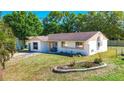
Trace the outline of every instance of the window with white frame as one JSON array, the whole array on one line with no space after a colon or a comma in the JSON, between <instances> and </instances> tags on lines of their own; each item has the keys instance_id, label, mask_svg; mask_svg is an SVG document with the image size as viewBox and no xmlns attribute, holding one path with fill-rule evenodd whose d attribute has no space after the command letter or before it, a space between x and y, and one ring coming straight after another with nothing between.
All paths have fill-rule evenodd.
<instances>
[{"instance_id":1,"label":"window with white frame","mask_svg":"<svg viewBox=\"0 0 124 93\"><path fill-rule=\"evenodd\" d=\"M75 47L78 48L83 48L84 47L84 43L82 42L75 42Z\"/></svg>"},{"instance_id":2,"label":"window with white frame","mask_svg":"<svg viewBox=\"0 0 124 93\"><path fill-rule=\"evenodd\" d=\"M36 49L37 51L38 47L38 42L33 42L33 49Z\"/></svg>"},{"instance_id":3,"label":"window with white frame","mask_svg":"<svg viewBox=\"0 0 124 93\"><path fill-rule=\"evenodd\" d=\"M64 41L62 41L61 44L62 47L67 47L67 43Z\"/></svg>"}]
</instances>

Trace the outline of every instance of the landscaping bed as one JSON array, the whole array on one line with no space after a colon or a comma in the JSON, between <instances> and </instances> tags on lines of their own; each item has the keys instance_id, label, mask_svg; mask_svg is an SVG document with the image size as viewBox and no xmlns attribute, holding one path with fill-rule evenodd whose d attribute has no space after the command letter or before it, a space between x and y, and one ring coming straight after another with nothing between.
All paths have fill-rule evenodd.
<instances>
[{"instance_id":1,"label":"landscaping bed","mask_svg":"<svg viewBox=\"0 0 124 93\"><path fill-rule=\"evenodd\" d=\"M80 62L78 63L72 63L65 65L61 66L57 66L53 68L53 71L56 72L61 73L74 72L84 71L93 70L100 68L106 67L108 65L104 63L87 62Z\"/></svg>"}]
</instances>

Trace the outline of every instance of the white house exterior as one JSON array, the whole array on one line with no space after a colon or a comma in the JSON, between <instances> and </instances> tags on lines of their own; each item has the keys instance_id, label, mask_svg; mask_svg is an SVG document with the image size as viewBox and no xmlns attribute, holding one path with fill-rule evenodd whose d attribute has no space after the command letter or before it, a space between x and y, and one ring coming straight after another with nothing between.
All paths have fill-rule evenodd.
<instances>
[{"instance_id":1,"label":"white house exterior","mask_svg":"<svg viewBox=\"0 0 124 93\"><path fill-rule=\"evenodd\" d=\"M55 34L51 34L47 36L43 36L29 37L29 41L28 39L27 43L29 51L38 52L43 52L47 53L52 52L58 52L58 53L60 52L71 53L73 54L80 53L84 55L92 55L100 52L104 52L107 51L107 41L108 39L100 32L77 32L75 33L65 33Z\"/></svg>"}]
</instances>

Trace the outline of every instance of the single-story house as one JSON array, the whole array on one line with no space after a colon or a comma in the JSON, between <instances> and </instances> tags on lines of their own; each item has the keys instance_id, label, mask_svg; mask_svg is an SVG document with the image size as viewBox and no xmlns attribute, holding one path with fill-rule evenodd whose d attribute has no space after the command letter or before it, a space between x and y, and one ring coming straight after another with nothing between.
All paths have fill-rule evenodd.
<instances>
[{"instance_id":1,"label":"single-story house","mask_svg":"<svg viewBox=\"0 0 124 93\"><path fill-rule=\"evenodd\" d=\"M73 53L73 54L80 53L84 55L91 55L101 52L107 51L107 41L108 39L99 31L95 32L95 31L93 32L83 32L67 33L51 34L50 34L47 36L37 36L29 37L28 41L27 42L28 47L29 51L38 52L46 52L44 53L54 52Z\"/></svg>"}]
</instances>

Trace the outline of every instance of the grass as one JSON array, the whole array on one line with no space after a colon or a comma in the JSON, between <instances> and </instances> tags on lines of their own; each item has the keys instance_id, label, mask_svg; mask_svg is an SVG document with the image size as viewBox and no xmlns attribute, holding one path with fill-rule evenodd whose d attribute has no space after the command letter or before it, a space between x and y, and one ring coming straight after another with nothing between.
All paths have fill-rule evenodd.
<instances>
[{"instance_id":1,"label":"grass","mask_svg":"<svg viewBox=\"0 0 124 93\"><path fill-rule=\"evenodd\" d=\"M50 54L41 54L31 57L24 59L19 60L19 62L6 62L6 68L4 72L3 79L4 80L52 80L56 81L59 80L63 81L68 80L124 80L124 61L121 60L121 57L117 57L116 54L116 48L118 47L110 47L108 51L103 53L100 53L101 57L102 57L104 62L108 64L108 66L104 68L91 71L70 73L62 73L64 74L54 73L52 72L52 68L59 65L67 64L76 60L76 62L87 61L92 61L99 56L98 55L98 54L92 56L82 57L74 57L74 59L71 57L64 56L60 55Z\"/></svg>"}]
</instances>

